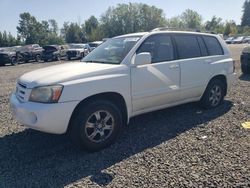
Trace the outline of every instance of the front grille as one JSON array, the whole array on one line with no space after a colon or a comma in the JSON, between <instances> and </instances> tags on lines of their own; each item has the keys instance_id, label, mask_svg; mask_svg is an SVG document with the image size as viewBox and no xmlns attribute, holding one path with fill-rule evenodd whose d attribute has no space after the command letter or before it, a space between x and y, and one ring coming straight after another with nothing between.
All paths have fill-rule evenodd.
<instances>
[{"instance_id":1,"label":"front grille","mask_svg":"<svg viewBox=\"0 0 250 188\"><path fill-rule=\"evenodd\" d=\"M77 52L75 51L69 51L68 50L67 55L73 57L77 56Z\"/></svg>"},{"instance_id":2,"label":"front grille","mask_svg":"<svg viewBox=\"0 0 250 188\"><path fill-rule=\"evenodd\" d=\"M22 102L26 101L27 99L27 88L26 84L19 82L18 81L16 88L16 95L18 99Z\"/></svg>"}]
</instances>

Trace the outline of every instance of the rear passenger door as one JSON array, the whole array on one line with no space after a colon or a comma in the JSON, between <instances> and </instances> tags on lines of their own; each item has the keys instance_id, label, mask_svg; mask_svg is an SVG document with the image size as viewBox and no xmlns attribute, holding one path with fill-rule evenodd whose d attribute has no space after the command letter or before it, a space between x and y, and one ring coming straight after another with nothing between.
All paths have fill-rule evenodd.
<instances>
[{"instance_id":1,"label":"rear passenger door","mask_svg":"<svg viewBox=\"0 0 250 188\"><path fill-rule=\"evenodd\" d=\"M202 36L189 34L177 34L173 37L175 42L179 60L181 72L181 82L180 86L181 90L181 100L191 100L194 98L200 97L204 91L204 87L210 77L211 73L210 66L211 60L208 54L206 46Z\"/></svg>"},{"instance_id":2,"label":"rear passenger door","mask_svg":"<svg viewBox=\"0 0 250 188\"><path fill-rule=\"evenodd\" d=\"M134 113L147 110L153 110L165 105L168 104L174 103L179 100L180 71L179 63L175 61L176 56L171 36L164 34L156 34L148 37L142 44L139 48L136 53L149 52L152 57L152 63L131 68L132 99L133 109Z\"/></svg>"}]
</instances>

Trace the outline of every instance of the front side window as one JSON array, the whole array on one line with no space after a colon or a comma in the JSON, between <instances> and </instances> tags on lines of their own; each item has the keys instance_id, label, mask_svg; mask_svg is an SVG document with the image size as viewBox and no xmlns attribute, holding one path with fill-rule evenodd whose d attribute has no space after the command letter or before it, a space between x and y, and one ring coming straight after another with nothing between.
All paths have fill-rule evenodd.
<instances>
[{"instance_id":1,"label":"front side window","mask_svg":"<svg viewBox=\"0 0 250 188\"><path fill-rule=\"evenodd\" d=\"M203 36L204 41L207 47L209 55L211 56L216 55L223 55L223 51L221 46L219 42L215 37L209 36Z\"/></svg>"},{"instance_id":2,"label":"front side window","mask_svg":"<svg viewBox=\"0 0 250 188\"><path fill-rule=\"evenodd\" d=\"M102 63L113 64L120 64L122 61L133 47L136 43L137 43L141 36L133 36L129 37L122 37L109 39L105 42L100 45L94 50L81 60L84 62Z\"/></svg>"},{"instance_id":3,"label":"front side window","mask_svg":"<svg viewBox=\"0 0 250 188\"><path fill-rule=\"evenodd\" d=\"M178 35L174 37L176 43L178 54L179 59L183 59L199 57L201 56L200 48L197 40L196 36L188 35Z\"/></svg>"},{"instance_id":4,"label":"front side window","mask_svg":"<svg viewBox=\"0 0 250 188\"><path fill-rule=\"evenodd\" d=\"M171 37L166 35L153 35L146 39L137 51L137 54L144 52L148 52L151 54L152 58L152 63L154 63L168 61L174 60L174 49L172 43Z\"/></svg>"}]
</instances>

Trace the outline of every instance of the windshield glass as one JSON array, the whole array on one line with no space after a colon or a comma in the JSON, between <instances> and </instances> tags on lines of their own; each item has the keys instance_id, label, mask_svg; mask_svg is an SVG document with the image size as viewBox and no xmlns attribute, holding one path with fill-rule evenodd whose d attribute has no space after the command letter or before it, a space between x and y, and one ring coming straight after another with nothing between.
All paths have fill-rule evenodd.
<instances>
[{"instance_id":1,"label":"windshield glass","mask_svg":"<svg viewBox=\"0 0 250 188\"><path fill-rule=\"evenodd\" d=\"M81 60L81 61L88 62L101 63L116 64L120 64L125 57L132 48L140 38L140 36L134 36L132 37L124 37L108 39L107 41L103 43L99 46L93 51Z\"/></svg>"},{"instance_id":2,"label":"windshield glass","mask_svg":"<svg viewBox=\"0 0 250 188\"><path fill-rule=\"evenodd\" d=\"M70 44L69 47L71 49L83 49L84 47L84 45L82 44Z\"/></svg>"}]
</instances>

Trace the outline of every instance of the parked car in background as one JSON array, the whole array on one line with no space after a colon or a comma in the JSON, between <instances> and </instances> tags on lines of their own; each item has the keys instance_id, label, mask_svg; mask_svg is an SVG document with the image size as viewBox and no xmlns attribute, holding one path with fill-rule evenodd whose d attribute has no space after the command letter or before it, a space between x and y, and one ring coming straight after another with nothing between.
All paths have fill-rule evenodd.
<instances>
[{"instance_id":1,"label":"parked car in background","mask_svg":"<svg viewBox=\"0 0 250 188\"><path fill-rule=\"evenodd\" d=\"M25 74L18 79L16 92L11 94L10 105L14 116L18 122L31 128L45 132L57 134L68 133L74 142L91 151L98 151L112 144L118 136L122 126L128 123L129 119L137 115L186 103L198 101L205 108L213 109L220 105L230 88L235 77L234 62L227 47L220 36L195 32L153 31L151 32L130 34L116 37L108 40L93 51L79 62L73 64L69 63L45 68Z\"/></svg>"},{"instance_id":2,"label":"parked car in background","mask_svg":"<svg viewBox=\"0 0 250 188\"><path fill-rule=\"evenodd\" d=\"M91 52L93 50L98 46L104 42L102 41L93 41L95 42L90 42L88 43L91 49Z\"/></svg>"},{"instance_id":3,"label":"parked car in background","mask_svg":"<svg viewBox=\"0 0 250 188\"><path fill-rule=\"evenodd\" d=\"M224 41L228 44L232 44L232 42L234 39L234 37L230 37L228 38Z\"/></svg>"},{"instance_id":4,"label":"parked car in background","mask_svg":"<svg viewBox=\"0 0 250 188\"><path fill-rule=\"evenodd\" d=\"M250 43L250 36L248 36L244 38L243 43Z\"/></svg>"},{"instance_id":5,"label":"parked car in background","mask_svg":"<svg viewBox=\"0 0 250 188\"><path fill-rule=\"evenodd\" d=\"M29 45L26 45L19 48L18 47L17 53L18 59L18 63L33 61L40 62L42 60L42 56L43 48L41 47L37 44L33 44Z\"/></svg>"},{"instance_id":6,"label":"parked car in background","mask_svg":"<svg viewBox=\"0 0 250 188\"><path fill-rule=\"evenodd\" d=\"M239 44L243 43L243 41L245 37L243 36L239 36L241 37L236 37L236 38L232 40L232 44Z\"/></svg>"},{"instance_id":7,"label":"parked car in background","mask_svg":"<svg viewBox=\"0 0 250 188\"><path fill-rule=\"evenodd\" d=\"M66 45L46 45L48 46L44 46L43 49L44 49L42 54L42 58L45 62L50 61L60 61L62 59L67 59L67 54L68 46Z\"/></svg>"},{"instance_id":8,"label":"parked car in background","mask_svg":"<svg viewBox=\"0 0 250 188\"><path fill-rule=\"evenodd\" d=\"M243 74L250 74L250 46L248 46L244 48L242 52L241 56L240 60L241 58L241 69Z\"/></svg>"},{"instance_id":9,"label":"parked car in background","mask_svg":"<svg viewBox=\"0 0 250 188\"><path fill-rule=\"evenodd\" d=\"M5 48L1 48L0 55L0 66L3 66L7 64L16 65L18 64L17 59L16 48L14 47L7 47Z\"/></svg>"},{"instance_id":10,"label":"parked car in background","mask_svg":"<svg viewBox=\"0 0 250 188\"><path fill-rule=\"evenodd\" d=\"M81 59L87 55L88 55L88 54L91 50L90 46L88 45L90 44L69 44L69 49L67 51L67 56L69 60L74 59Z\"/></svg>"}]
</instances>

